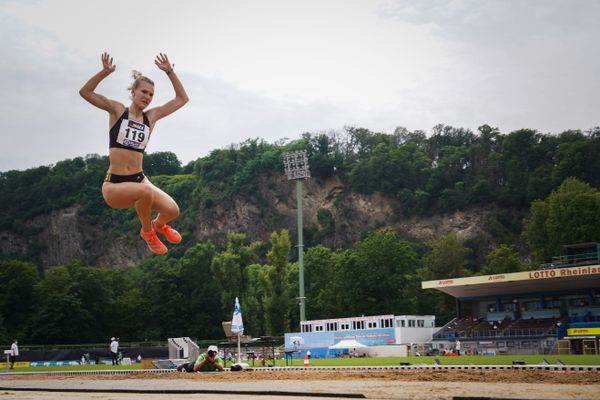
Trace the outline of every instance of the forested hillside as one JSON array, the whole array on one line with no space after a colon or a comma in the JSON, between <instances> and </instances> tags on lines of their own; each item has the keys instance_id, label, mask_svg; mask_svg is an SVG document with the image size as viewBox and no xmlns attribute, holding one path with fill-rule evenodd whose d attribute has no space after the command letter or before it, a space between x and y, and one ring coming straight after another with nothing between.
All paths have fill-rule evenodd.
<instances>
[{"instance_id":1,"label":"forested hillside","mask_svg":"<svg viewBox=\"0 0 600 400\"><path fill-rule=\"evenodd\" d=\"M222 336L220 321L230 319L234 297L240 297L248 334L281 334L298 325L298 279L295 244L295 206L293 185L284 179L282 160L284 151L307 149L312 177L305 185L305 251L307 317L311 319L367 314L435 314L441 324L453 314L454 301L438 293L420 291L420 280L534 269L569 243L600 241L600 230L595 222L600 216L600 128L588 132L568 131L555 136L526 129L504 134L485 124L476 132L440 125L429 136L399 128L393 135L355 128L324 134L304 134L301 140L271 144L257 139L216 151L183 166L173 153L146 154L144 172L180 203L181 215L175 225L185 238L182 244L171 248L167 256L151 256L137 236L139 225L133 211L112 210L105 205L99 189L109 163L105 156L90 155L24 171L9 171L0 173L0 276L0 339L15 336L28 343L64 343L102 341L116 334L123 340L163 339L177 334L210 339Z\"/></svg>"}]
</instances>

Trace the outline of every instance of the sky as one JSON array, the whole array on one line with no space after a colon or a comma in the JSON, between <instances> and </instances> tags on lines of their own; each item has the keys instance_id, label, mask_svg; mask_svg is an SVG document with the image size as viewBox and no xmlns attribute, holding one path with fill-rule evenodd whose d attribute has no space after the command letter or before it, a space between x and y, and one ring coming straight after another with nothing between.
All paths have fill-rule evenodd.
<instances>
[{"instance_id":1,"label":"sky","mask_svg":"<svg viewBox=\"0 0 600 400\"><path fill-rule=\"evenodd\" d=\"M0 0L0 171L22 170L81 156L108 153L108 114L84 101L77 93L83 84L102 68L100 56L109 51L118 68L97 87L97 92L128 105L132 69L139 70L155 81L154 107L175 96L168 78L152 62L157 54L167 53L191 100L184 107L156 124L147 152L173 151L184 165L215 150L257 138L271 143L298 139L305 131L316 134L338 131L351 126L392 134L397 127L429 132L437 123L474 130L486 123L506 134L523 127L554 134L571 129L587 130L600 124L600 45L600 0L180 0L158 1L118 0Z\"/></svg>"}]
</instances>

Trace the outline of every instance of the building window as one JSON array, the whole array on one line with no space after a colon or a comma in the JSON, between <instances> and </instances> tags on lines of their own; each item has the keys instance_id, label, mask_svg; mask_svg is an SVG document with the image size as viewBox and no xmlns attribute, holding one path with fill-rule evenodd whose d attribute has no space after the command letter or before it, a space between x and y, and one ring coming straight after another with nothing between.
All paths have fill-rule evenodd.
<instances>
[{"instance_id":1,"label":"building window","mask_svg":"<svg viewBox=\"0 0 600 400\"><path fill-rule=\"evenodd\" d=\"M302 332L312 332L312 325L302 325Z\"/></svg>"},{"instance_id":2,"label":"building window","mask_svg":"<svg viewBox=\"0 0 600 400\"><path fill-rule=\"evenodd\" d=\"M409 320L408 321L408 327L415 327L415 320L411 320L413 319Z\"/></svg>"},{"instance_id":3,"label":"building window","mask_svg":"<svg viewBox=\"0 0 600 400\"><path fill-rule=\"evenodd\" d=\"M327 331L336 331L338 329L337 326L338 325L337 322L333 322L331 323L327 323Z\"/></svg>"},{"instance_id":4,"label":"building window","mask_svg":"<svg viewBox=\"0 0 600 400\"><path fill-rule=\"evenodd\" d=\"M400 320L400 325L401 327L405 327L405 320Z\"/></svg>"},{"instance_id":5,"label":"building window","mask_svg":"<svg viewBox=\"0 0 600 400\"><path fill-rule=\"evenodd\" d=\"M323 325L315 325L315 330L314 328L315 332L319 332L324 330L324 329Z\"/></svg>"},{"instance_id":6,"label":"building window","mask_svg":"<svg viewBox=\"0 0 600 400\"><path fill-rule=\"evenodd\" d=\"M363 320L359 320L361 321L353 321L353 329L357 330L364 329L365 329L365 321Z\"/></svg>"},{"instance_id":7,"label":"building window","mask_svg":"<svg viewBox=\"0 0 600 400\"><path fill-rule=\"evenodd\" d=\"M367 327L370 329L377 328L377 322L375 321L370 321L367 323Z\"/></svg>"},{"instance_id":8,"label":"building window","mask_svg":"<svg viewBox=\"0 0 600 400\"><path fill-rule=\"evenodd\" d=\"M348 323L342 323L341 326L341 330L350 330L350 324Z\"/></svg>"},{"instance_id":9,"label":"building window","mask_svg":"<svg viewBox=\"0 0 600 400\"><path fill-rule=\"evenodd\" d=\"M391 319L383 319L381 320L380 321L380 326L385 328L389 328L393 326L392 325L393 320Z\"/></svg>"}]
</instances>

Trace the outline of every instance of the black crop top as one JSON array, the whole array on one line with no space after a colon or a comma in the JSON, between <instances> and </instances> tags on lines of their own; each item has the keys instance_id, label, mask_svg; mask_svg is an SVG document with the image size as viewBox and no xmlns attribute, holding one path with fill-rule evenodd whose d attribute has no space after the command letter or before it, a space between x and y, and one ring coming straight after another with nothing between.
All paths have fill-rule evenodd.
<instances>
[{"instance_id":1,"label":"black crop top","mask_svg":"<svg viewBox=\"0 0 600 400\"><path fill-rule=\"evenodd\" d=\"M144 152L150 138L150 123L145 113L143 113L143 124L138 122L134 121L128 119L128 109L126 108L124 112L112 127L109 132L109 148L116 147L138 152Z\"/></svg>"}]
</instances>

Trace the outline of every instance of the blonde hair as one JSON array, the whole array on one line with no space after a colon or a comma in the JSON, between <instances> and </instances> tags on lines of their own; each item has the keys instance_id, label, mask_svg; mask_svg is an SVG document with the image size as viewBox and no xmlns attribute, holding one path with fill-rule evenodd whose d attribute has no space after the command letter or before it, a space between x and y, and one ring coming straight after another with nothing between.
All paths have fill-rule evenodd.
<instances>
[{"instance_id":1,"label":"blonde hair","mask_svg":"<svg viewBox=\"0 0 600 400\"><path fill-rule=\"evenodd\" d=\"M150 84L154 87L154 82L149 78L143 75L140 71L134 70L132 72L132 77L134 80L133 82L128 88L129 91L136 89L140 84L142 81Z\"/></svg>"}]
</instances>

